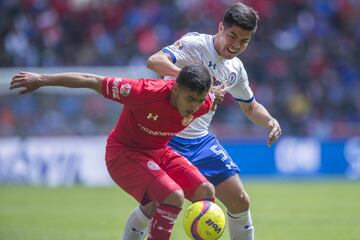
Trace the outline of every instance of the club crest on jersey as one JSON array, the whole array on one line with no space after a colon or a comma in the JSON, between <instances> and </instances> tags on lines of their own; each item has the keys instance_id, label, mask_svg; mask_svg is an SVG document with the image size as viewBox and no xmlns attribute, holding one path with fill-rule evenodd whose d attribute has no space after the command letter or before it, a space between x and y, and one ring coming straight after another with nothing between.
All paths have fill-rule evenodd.
<instances>
[{"instance_id":1,"label":"club crest on jersey","mask_svg":"<svg viewBox=\"0 0 360 240\"><path fill-rule=\"evenodd\" d=\"M228 78L228 83L229 85L233 85L235 83L236 79L236 73L235 72L231 72L231 73Z\"/></svg>"},{"instance_id":2,"label":"club crest on jersey","mask_svg":"<svg viewBox=\"0 0 360 240\"><path fill-rule=\"evenodd\" d=\"M147 167L152 170L160 170L160 169L159 165L155 162L151 160L147 162Z\"/></svg>"},{"instance_id":3,"label":"club crest on jersey","mask_svg":"<svg viewBox=\"0 0 360 240\"><path fill-rule=\"evenodd\" d=\"M158 119L158 115L156 115L152 113L148 113L147 118L148 119L150 120L151 118L154 122L155 121Z\"/></svg>"},{"instance_id":4,"label":"club crest on jersey","mask_svg":"<svg viewBox=\"0 0 360 240\"><path fill-rule=\"evenodd\" d=\"M125 84L121 86L120 91L120 95L124 96L125 97L129 95L131 90L131 85L129 84Z\"/></svg>"},{"instance_id":5,"label":"club crest on jersey","mask_svg":"<svg viewBox=\"0 0 360 240\"><path fill-rule=\"evenodd\" d=\"M176 41L178 42L175 42L174 46L179 50L182 50L184 46L183 45L180 41Z\"/></svg>"},{"instance_id":6,"label":"club crest on jersey","mask_svg":"<svg viewBox=\"0 0 360 240\"><path fill-rule=\"evenodd\" d=\"M183 126L186 126L190 124L194 118L194 117L195 116L191 115L187 117L185 117L183 118L182 123Z\"/></svg>"}]
</instances>

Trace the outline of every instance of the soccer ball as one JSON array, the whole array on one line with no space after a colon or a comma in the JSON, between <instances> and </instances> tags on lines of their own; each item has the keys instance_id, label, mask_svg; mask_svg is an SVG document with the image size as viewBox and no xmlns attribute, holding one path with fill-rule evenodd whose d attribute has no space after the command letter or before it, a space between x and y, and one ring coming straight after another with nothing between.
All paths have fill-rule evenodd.
<instances>
[{"instance_id":1,"label":"soccer ball","mask_svg":"<svg viewBox=\"0 0 360 240\"><path fill-rule=\"evenodd\" d=\"M220 207L216 204L210 201L198 201L189 206L186 211L184 215L183 222L183 227L187 235L190 239L197 240L215 240L219 238L223 234L225 226L225 217L224 213Z\"/></svg>"}]
</instances>

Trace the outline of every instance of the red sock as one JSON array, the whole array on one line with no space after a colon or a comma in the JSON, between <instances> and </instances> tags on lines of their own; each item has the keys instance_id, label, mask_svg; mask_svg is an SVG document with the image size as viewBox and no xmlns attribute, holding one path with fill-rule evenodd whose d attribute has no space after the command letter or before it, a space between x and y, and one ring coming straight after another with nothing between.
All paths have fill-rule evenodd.
<instances>
[{"instance_id":1,"label":"red sock","mask_svg":"<svg viewBox=\"0 0 360 240\"><path fill-rule=\"evenodd\" d=\"M168 240L170 237L174 225L178 215L181 210L181 208L163 204L160 204L152 218L150 223L149 228L148 240Z\"/></svg>"}]
</instances>

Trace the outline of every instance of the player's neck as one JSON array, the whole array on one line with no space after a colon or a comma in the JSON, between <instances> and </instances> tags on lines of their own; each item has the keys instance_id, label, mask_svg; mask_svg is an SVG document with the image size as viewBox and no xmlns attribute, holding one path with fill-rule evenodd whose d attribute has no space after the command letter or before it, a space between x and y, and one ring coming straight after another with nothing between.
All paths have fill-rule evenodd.
<instances>
[{"instance_id":1,"label":"player's neck","mask_svg":"<svg viewBox=\"0 0 360 240\"><path fill-rule=\"evenodd\" d=\"M173 107L177 109L177 106L176 102L175 98L176 100L175 94L173 89L171 92L170 98L170 102Z\"/></svg>"},{"instance_id":2,"label":"player's neck","mask_svg":"<svg viewBox=\"0 0 360 240\"><path fill-rule=\"evenodd\" d=\"M216 35L213 36L213 45L215 50L219 57L220 56L221 58L221 55L220 54L217 46L218 46L219 37L217 33Z\"/></svg>"}]
</instances>

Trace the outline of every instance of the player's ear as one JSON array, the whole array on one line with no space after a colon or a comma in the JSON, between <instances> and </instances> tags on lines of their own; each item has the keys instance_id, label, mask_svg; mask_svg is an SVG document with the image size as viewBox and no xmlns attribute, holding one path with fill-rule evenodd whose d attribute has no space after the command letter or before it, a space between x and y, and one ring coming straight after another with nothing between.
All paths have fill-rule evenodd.
<instances>
[{"instance_id":1,"label":"player's ear","mask_svg":"<svg viewBox=\"0 0 360 240\"><path fill-rule=\"evenodd\" d=\"M224 29L224 25L222 21L220 21L218 27L218 31L219 33L223 32Z\"/></svg>"},{"instance_id":2,"label":"player's ear","mask_svg":"<svg viewBox=\"0 0 360 240\"><path fill-rule=\"evenodd\" d=\"M176 95L176 93L177 95L180 89L179 85L177 84L179 83L175 83L175 84L172 89L172 91L171 89L172 93Z\"/></svg>"}]
</instances>

